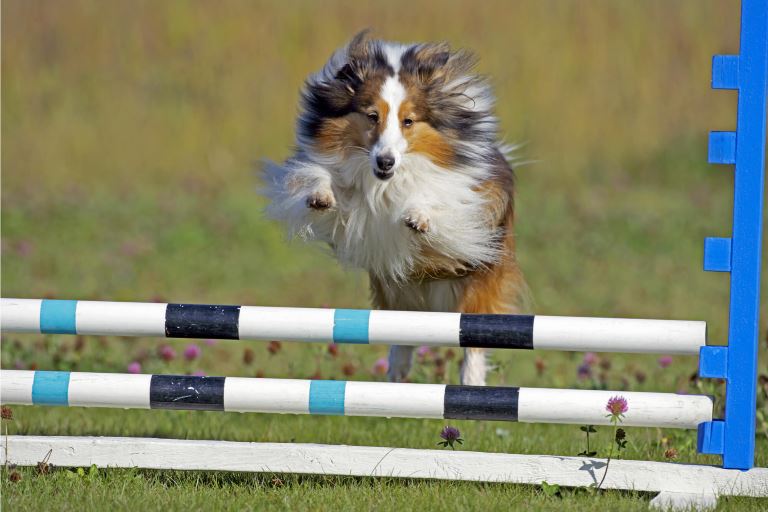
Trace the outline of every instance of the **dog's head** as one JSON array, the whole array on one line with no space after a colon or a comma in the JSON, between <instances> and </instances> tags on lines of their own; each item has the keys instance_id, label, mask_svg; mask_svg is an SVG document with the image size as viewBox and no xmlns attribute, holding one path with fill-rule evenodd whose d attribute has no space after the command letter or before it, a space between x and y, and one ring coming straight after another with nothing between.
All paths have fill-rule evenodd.
<instances>
[{"instance_id":1,"label":"dog's head","mask_svg":"<svg viewBox=\"0 0 768 512\"><path fill-rule=\"evenodd\" d=\"M418 154L445 168L495 158L497 122L492 113L493 97L484 79L471 73L475 60L467 51L452 51L445 43L404 45L368 39L367 32L361 32L344 49L337 51L321 72L308 78L303 94L303 109L299 123L299 144L305 150L329 159L342 160L351 156L367 155L373 174L382 181L392 178L411 154Z\"/></svg>"}]
</instances>

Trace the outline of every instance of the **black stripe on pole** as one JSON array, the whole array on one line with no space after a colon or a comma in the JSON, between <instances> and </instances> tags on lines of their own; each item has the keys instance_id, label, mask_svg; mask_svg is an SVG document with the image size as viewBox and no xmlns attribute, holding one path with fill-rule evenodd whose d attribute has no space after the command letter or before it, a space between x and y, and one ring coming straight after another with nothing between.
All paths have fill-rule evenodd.
<instances>
[{"instance_id":1,"label":"black stripe on pole","mask_svg":"<svg viewBox=\"0 0 768 512\"><path fill-rule=\"evenodd\" d=\"M190 338L239 339L239 322L240 306L203 305L191 304L168 304L166 309L165 332L167 337Z\"/></svg>"},{"instance_id":2,"label":"black stripe on pole","mask_svg":"<svg viewBox=\"0 0 768 512\"><path fill-rule=\"evenodd\" d=\"M483 314L462 314L460 318L460 347L473 347L519 349L533 349L533 331L534 315L505 315Z\"/></svg>"},{"instance_id":3,"label":"black stripe on pole","mask_svg":"<svg viewBox=\"0 0 768 512\"><path fill-rule=\"evenodd\" d=\"M517 421L518 417L519 387L466 386L446 385L444 400L444 418L451 419L494 420Z\"/></svg>"},{"instance_id":4,"label":"black stripe on pole","mask_svg":"<svg viewBox=\"0 0 768 512\"><path fill-rule=\"evenodd\" d=\"M152 375L150 387L150 408L155 409L203 410L224 411L224 387L225 377L210 377L163 375Z\"/></svg>"}]
</instances>

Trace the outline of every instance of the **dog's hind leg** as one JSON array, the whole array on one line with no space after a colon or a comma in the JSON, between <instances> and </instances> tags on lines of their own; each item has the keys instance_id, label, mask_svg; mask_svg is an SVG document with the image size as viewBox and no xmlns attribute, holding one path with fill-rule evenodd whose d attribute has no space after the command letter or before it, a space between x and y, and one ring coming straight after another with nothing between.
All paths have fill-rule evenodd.
<instances>
[{"instance_id":1,"label":"dog's hind leg","mask_svg":"<svg viewBox=\"0 0 768 512\"><path fill-rule=\"evenodd\" d=\"M461 369L461 381L462 385L479 386L484 386L486 383L487 364L486 366L486 349L480 348L466 348L464 351L464 360Z\"/></svg>"},{"instance_id":2,"label":"dog's hind leg","mask_svg":"<svg viewBox=\"0 0 768 512\"><path fill-rule=\"evenodd\" d=\"M406 380L412 365L414 347L410 346L391 346L389 353L389 363L388 376L390 381L395 382L401 382Z\"/></svg>"}]
</instances>

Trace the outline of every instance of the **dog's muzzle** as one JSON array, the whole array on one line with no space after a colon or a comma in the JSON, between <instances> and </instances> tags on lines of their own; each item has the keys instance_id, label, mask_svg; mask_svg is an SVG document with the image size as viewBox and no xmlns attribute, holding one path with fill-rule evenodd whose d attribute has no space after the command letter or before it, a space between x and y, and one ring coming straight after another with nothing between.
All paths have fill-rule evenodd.
<instances>
[{"instance_id":1,"label":"dog's muzzle","mask_svg":"<svg viewBox=\"0 0 768 512\"><path fill-rule=\"evenodd\" d=\"M376 157L376 166L374 169L374 175L381 180L389 180L394 174L394 166L396 161L394 156L387 154L381 154Z\"/></svg>"}]
</instances>

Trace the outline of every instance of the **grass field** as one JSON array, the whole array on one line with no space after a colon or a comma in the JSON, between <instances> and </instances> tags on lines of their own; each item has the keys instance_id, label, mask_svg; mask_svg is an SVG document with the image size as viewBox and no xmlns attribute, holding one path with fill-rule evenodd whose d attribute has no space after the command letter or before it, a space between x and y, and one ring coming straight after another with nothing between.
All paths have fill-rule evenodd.
<instances>
[{"instance_id":1,"label":"grass field","mask_svg":"<svg viewBox=\"0 0 768 512\"><path fill-rule=\"evenodd\" d=\"M360 272L339 268L322 248L287 242L280 227L264 219L255 169L262 158L280 159L290 152L297 94L303 78L358 29L371 26L382 37L405 40L445 39L475 49L497 88L502 125L508 141L525 143L519 158L535 162L518 169L518 242L521 262L540 314L707 319L710 343L724 343L727 332L728 277L701 271L703 237L730 233L731 169L706 165L706 133L734 128L735 94L708 89L711 54L738 52L738 1L569 1L327 2L257 2L41 1L5 0L2 5L2 296L367 308L367 282ZM567 490L553 497L536 487L403 480L123 470L87 472L60 470L44 475L23 468L16 483L2 470L2 505L10 510L156 509L367 509L490 510L529 507L535 510L644 510L650 497L645 494ZM267 343L201 342L202 356L190 362L181 357L188 342L52 336L4 336L1 367L124 372L130 362L140 362L143 373L203 373L214 375L382 380L373 363L385 355L384 347L342 347L335 357L323 346L285 344L269 352ZM13 407L14 421L3 422L9 433L150 436L198 439L340 443L435 448L443 421ZM723 384L695 380L696 360L677 356L664 368L654 356L602 355L579 377L584 354L495 352L491 384L711 393L722 400ZM584 449L579 426L450 422L461 429L467 450L574 455ZM680 462L717 463L717 458L695 455L695 432L630 428L626 458L662 460L673 447ZM423 357L412 376L415 382L457 382L459 355L442 350ZM767 389L761 387L757 465L768 466ZM765 500L723 499L722 510L764 510ZM768 374L766 322L768 301L762 301L760 373ZM608 428L598 430L598 451L604 456L610 441ZM168 362L157 352L161 343L171 346L177 356Z\"/></svg>"}]
</instances>

